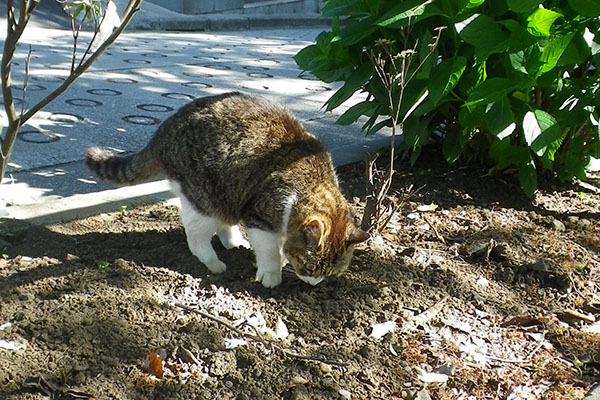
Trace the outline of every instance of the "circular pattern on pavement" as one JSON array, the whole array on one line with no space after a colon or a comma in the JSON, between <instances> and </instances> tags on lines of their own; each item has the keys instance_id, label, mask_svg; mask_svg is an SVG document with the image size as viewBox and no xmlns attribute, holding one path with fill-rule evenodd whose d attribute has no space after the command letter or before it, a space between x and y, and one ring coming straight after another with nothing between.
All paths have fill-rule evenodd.
<instances>
[{"instance_id":1,"label":"circular pattern on pavement","mask_svg":"<svg viewBox=\"0 0 600 400\"><path fill-rule=\"evenodd\" d=\"M182 86L199 89L212 87L212 85L202 82L185 82L180 84L182 85Z\"/></svg>"},{"instance_id":2,"label":"circular pattern on pavement","mask_svg":"<svg viewBox=\"0 0 600 400\"><path fill-rule=\"evenodd\" d=\"M135 107L144 111L153 112L169 112L174 110L173 108L168 106L157 104L140 104Z\"/></svg>"},{"instance_id":3,"label":"circular pattern on pavement","mask_svg":"<svg viewBox=\"0 0 600 400\"><path fill-rule=\"evenodd\" d=\"M112 89L98 88L100 89L88 89L87 92L88 93L95 95L102 96L117 96L123 94L120 91Z\"/></svg>"},{"instance_id":4,"label":"circular pattern on pavement","mask_svg":"<svg viewBox=\"0 0 600 400\"><path fill-rule=\"evenodd\" d=\"M130 78L108 78L107 81L112 83L123 84L134 84L138 83L138 81L134 79Z\"/></svg>"},{"instance_id":5,"label":"circular pattern on pavement","mask_svg":"<svg viewBox=\"0 0 600 400\"><path fill-rule=\"evenodd\" d=\"M273 75L262 72L250 72L246 74L247 76L255 78L273 78Z\"/></svg>"},{"instance_id":6,"label":"circular pattern on pavement","mask_svg":"<svg viewBox=\"0 0 600 400\"><path fill-rule=\"evenodd\" d=\"M122 120L129 123L137 125L156 125L160 123L162 121L159 119L151 116L139 115L128 115L123 117L122 116Z\"/></svg>"},{"instance_id":7,"label":"circular pattern on pavement","mask_svg":"<svg viewBox=\"0 0 600 400\"><path fill-rule=\"evenodd\" d=\"M170 93L163 93L162 96L170 99L179 100L193 100L196 98L195 97L189 94L173 92L168 92Z\"/></svg>"},{"instance_id":8,"label":"circular pattern on pavement","mask_svg":"<svg viewBox=\"0 0 600 400\"><path fill-rule=\"evenodd\" d=\"M151 64L151 61L142 59L126 59L123 61L129 64Z\"/></svg>"},{"instance_id":9,"label":"circular pattern on pavement","mask_svg":"<svg viewBox=\"0 0 600 400\"><path fill-rule=\"evenodd\" d=\"M102 102L95 100L89 99L75 98L73 99L68 99L64 101L68 104L79 107L96 107L101 106L104 104Z\"/></svg>"},{"instance_id":10,"label":"circular pattern on pavement","mask_svg":"<svg viewBox=\"0 0 600 400\"><path fill-rule=\"evenodd\" d=\"M49 133L44 133L34 128L29 128L29 129L19 132L17 136L20 140L25 142L37 144L43 144L55 142L60 140L60 137L57 135Z\"/></svg>"},{"instance_id":11,"label":"circular pattern on pavement","mask_svg":"<svg viewBox=\"0 0 600 400\"><path fill-rule=\"evenodd\" d=\"M78 115L69 113L64 113L60 112L62 113L52 113L49 117L48 119L55 122L69 123L72 124L83 121L85 119L84 118Z\"/></svg>"}]
</instances>

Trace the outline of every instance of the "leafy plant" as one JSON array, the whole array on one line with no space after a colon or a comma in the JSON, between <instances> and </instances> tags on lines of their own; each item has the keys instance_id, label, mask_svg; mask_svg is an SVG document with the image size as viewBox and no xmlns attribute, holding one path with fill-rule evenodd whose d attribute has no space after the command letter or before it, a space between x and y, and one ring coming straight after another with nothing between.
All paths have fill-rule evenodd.
<instances>
[{"instance_id":1,"label":"leafy plant","mask_svg":"<svg viewBox=\"0 0 600 400\"><path fill-rule=\"evenodd\" d=\"M105 261L99 261L97 264L98 270L101 271L105 270L109 268L111 264L109 262Z\"/></svg>"},{"instance_id":2,"label":"leafy plant","mask_svg":"<svg viewBox=\"0 0 600 400\"><path fill-rule=\"evenodd\" d=\"M370 52L382 40L390 40L393 54L402 52L402 35L410 35L411 43L418 41L422 47L418 49L421 61L437 28L444 27L435 51L405 88L400 113L403 129L402 153L416 161L423 145L432 140L441 142L445 159L451 164L461 156L489 163L491 172L516 171L522 189L529 195L533 193L540 175L567 180L577 177L585 180L590 157L600 157L600 137L598 100L600 85L600 2L584 0L404 0L324 0L323 14L334 18L332 28L318 36L315 43L301 50L295 57L297 64L325 82L345 82L326 102L326 111L337 108L357 92L366 92L366 98L346 110L336 122L349 125L364 116L363 127L369 134L393 123L384 83L369 59ZM398 99L399 88L394 88L394 95Z\"/></svg>"}]
</instances>

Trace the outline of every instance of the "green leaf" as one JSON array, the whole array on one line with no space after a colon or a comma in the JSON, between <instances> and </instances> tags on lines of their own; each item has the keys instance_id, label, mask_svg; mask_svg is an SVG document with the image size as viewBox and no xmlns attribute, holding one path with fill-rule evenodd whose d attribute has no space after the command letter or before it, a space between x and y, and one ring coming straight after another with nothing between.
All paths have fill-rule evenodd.
<instances>
[{"instance_id":1,"label":"green leaf","mask_svg":"<svg viewBox=\"0 0 600 400\"><path fill-rule=\"evenodd\" d=\"M596 17L600 15L600 2L597 0L568 0L569 6L579 14L585 17Z\"/></svg>"},{"instance_id":2,"label":"green leaf","mask_svg":"<svg viewBox=\"0 0 600 400\"><path fill-rule=\"evenodd\" d=\"M445 159L447 163L451 164L457 160L462 153L464 147L469 140L470 136L470 131L467 129L461 129L460 127L456 127L448 132L442 144L442 151Z\"/></svg>"},{"instance_id":3,"label":"green leaf","mask_svg":"<svg viewBox=\"0 0 600 400\"><path fill-rule=\"evenodd\" d=\"M457 57L443 61L434 68L431 73L429 83L429 98L435 106L440 100L445 95L456 86L466 67L466 58L458 55Z\"/></svg>"},{"instance_id":4,"label":"green leaf","mask_svg":"<svg viewBox=\"0 0 600 400\"><path fill-rule=\"evenodd\" d=\"M467 0L466 8L468 9L472 8L476 8L478 7L486 1L484 0Z\"/></svg>"},{"instance_id":5,"label":"green leaf","mask_svg":"<svg viewBox=\"0 0 600 400\"><path fill-rule=\"evenodd\" d=\"M469 95L467 101L463 106L470 107L492 103L511 93L513 90L528 86L531 81L526 78L519 80L504 78L489 78L473 89Z\"/></svg>"},{"instance_id":6,"label":"green leaf","mask_svg":"<svg viewBox=\"0 0 600 400\"><path fill-rule=\"evenodd\" d=\"M555 151L560 145L562 141L562 132L556 120L549 114L541 110L536 110L532 112L528 110L523 119L523 131L526 142L530 148L537 156L542 157L549 147ZM552 160L554 154L552 152Z\"/></svg>"},{"instance_id":7,"label":"green leaf","mask_svg":"<svg viewBox=\"0 0 600 400\"><path fill-rule=\"evenodd\" d=\"M331 42L335 42L342 46L349 46L357 43L369 36L379 28L378 26L374 24L375 18L373 17L368 17L348 25L341 29L338 35L334 36Z\"/></svg>"},{"instance_id":8,"label":"green leaf","mask_svg":"<svg viewBox=\"0 0 600 400\"><path fill-rule=\"evenodd\" d=\"M357 119L363 115L372 115L373 111L377 108L376 104L370 101L363 101L356 104L349 108L337 119L336 124L343 125L349 125L357 121Z\"/></svg>"},{"instance_id":9,"label":"green leaf","mask_svg":"<svg viewBox=\"0 0 600 400\"><path fill-rule=\"evenodd\" d=\"M326 111L330 111L336 108L349 98L367 82L375 72L374 72L372 63L364 63L354 70L346 80L343 86L334 93L326 102L327 106Z\"/></svg>"},{"instance_id":10,"label":"green leaf","mask_svg":"<svg viewBox=\"0 0 600 400\"><path fill-rule=\"evenodd\" d=\"M550 10L542 8L537 8L527 19L527 29L532 35L540 37L550 37L550 29L555 20L563 16L563 15L557 12Z\"/></svg>"},{"instance_id":11,"label":"green leaf","mask_svg":"<svg viewBox=\"0 0 600 400\"><path fill-rule=\"evenodd\" d=\"M344 16L362 16L369 15L369 8L365 5L363 0L328 0L324 5L322 9L322 14L327 17Z\"/></svg>"},{"instance_id":12,"label":"green leaf","mask_svg":"<svg viewBox=\"0 0 600 400\"><path fill-rule=\"evenodd\" d=\"M510 166L521 166L531 160L531 156L527 147L521 146L515 146L510 144L506 147L502 147L499 157L497 166L498 170L502 170ZM505 141L509 141L509 139L505 139Z\"/></svg>"},{"instance_id":13,"label":"green leaf","mask_svg":"<svg viewBox=\"0 0 600 400\"><path fill-rule=\"evenodd\" d=\"M510 10L519 13L530 13L539 6L541 0L507 0L507 3Z\"/></svg>"},{"instance_id":14,"label":"green leaf","mask_svg":"<svg viewBox=\"0 0 600 400\"><path fill-rule=\"evenodd\" d=\"M408 25L409 21L414 22L415 18L420 17L422 18L427 16L436 15L440 15L441 11L436 7L430 4L432 1L416 0L409 0L407 1L401 1L394 7L377 20L376 24L382 27L388 27L392 25L396 28Z\"/></svg>"},{"instance_id":15,"label":"green leaf","mask_svg":"<svg viewBox=\"0 0 600 400\"><path fill-rule=\"evenodd\" d=\"M313 44L306 47L300 50L297 54L293 56L293 58L297 65L304 71L310 71L312 65L315 59L323 55L323 53L318 46Z\"/></svg>"},{"instance_id":16,"label":"green leaf","mask_svg":"<svg viewBox=\"0 0 600 400\"><path fill-rule=\"evenodd\" d=\"M510 32L510 36L508 40L508 53L514 53L524 49L532 45L537 42L537 38L533 36L522 26L518 22L514 20L505 20L500 22L500 24L507 28Z\"/></svg>"},{"instance_id":17,"label":"green leaf","mask_svg":"<svg viewBox=\"0 0 600 400\"><path fill-rule=\"evenodd\" d=\"M512 134L516 128L515 118L510 106L510 102L507 97L502 97L500 100L488 105L485 112L485 117L488 128L492 134L500 140L504 139Z\"/></svg>"},{"instance_id":18,"label":"green leaf","mask_svg":"<svg viewBox=\"0 0 600 400\"><path fill-rule=\"evenodd\" d=\"M485 60L491 53L505 52L508 48L509 33L501 30L498 24L490 17L484 14L476 14L474 18L464 21L464 26L460 23L455 25L455 29L460 30L460 37L466 42L474 46L476 60Z\"/></svg>"},{"instance_id":19,"label":"green leaf","mask_svg":"<svg viewBox=\"0 0 600 400\"><path fill-rule=\"evenodd\" d=\"M527 196L530 197L532 196L537 186L537 175L535 166L532 160L529 160L528 162L520 167L518 171L518 177L521 187Z\"/></svg>"},{"instance_id":20,"label":"green leaf","mask_svg":"<svg viewBox=\"0 0 600 400\"><path fill-rule=\"evenodd\" d=\"M538 76L553 69L556 65L558 61L569 44L574 35L574 31L566 35L557 37L550 41L544 48L540 57L540 61L543 63L538 73Z\"/></svg>"}]
</instances>

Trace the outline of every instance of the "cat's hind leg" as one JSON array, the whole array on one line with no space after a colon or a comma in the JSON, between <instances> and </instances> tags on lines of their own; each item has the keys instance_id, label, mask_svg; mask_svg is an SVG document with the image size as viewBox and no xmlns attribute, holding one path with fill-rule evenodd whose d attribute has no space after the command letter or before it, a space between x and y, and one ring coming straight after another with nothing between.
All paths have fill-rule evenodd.
<instances>
[{"instance_id":1,"label":"cat's hind leg","mask_svg":"<svg viewBox=\"0 0 600 400\"><path fill-rule=\"evenodd\" d=\"M217 229L217 234L221 242L226 249L230 249L238 247L250 248L250 244L243 236L238 225L222 225Z\"/></svg>"},{"instance_id":2,"label":"cat's hind leg","mask_svg":"<svg viewBox=\"0 0 600 400\"><path fill-rule=\"evenodd\" d=\"M261 230L254 228L250 228L246 230L251 245L254 250L256 258L257 273L256 277L257 281L261 282L265 287L270 288L277 286L282 282L282 277L281 273L282 267L282 259L280 254L278 233Z\"/></svg>"},{"instance_id":3,"label":"cat's hind leg","mask_svg":"<svg viewBox=\"0 0 600 400\"><path fill-rule=\"evenodd\" d=\"M184 227L190 251L213 273L221 273L226 270L226 266L223 262L219 260L211 244L211 240L216 231L220 228L221 224L216 218L204 215L196 210L188 200L182 194L181 198L181 220Z\"/></svg>"}]
</instances>

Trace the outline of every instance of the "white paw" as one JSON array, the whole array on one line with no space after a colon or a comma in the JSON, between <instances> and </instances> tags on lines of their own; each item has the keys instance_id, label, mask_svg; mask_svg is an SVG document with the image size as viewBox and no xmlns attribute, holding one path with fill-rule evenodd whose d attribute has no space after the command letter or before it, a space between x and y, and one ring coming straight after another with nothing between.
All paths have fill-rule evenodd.
<instances>
[{"instance_id":1,"label":"white paw","mask_svg":"<svg viewBox=\"0 0 600 400\"><path fill-rule=\"evenodd\" d=\"M317 277L317 278L309 276L297 275L299 279L300 279L306 283L311 284L309 285L315 286L324 280L324 277Z\"/></svg>"},{"instance_id":2,"label":"white paw","mask_svg":"<svg viewBox=\"0 0 600 400\"><path fill-rule=\"evenodd\" d=\"M260 270L260 268L257 272L256 279L258 282L262 283L263 286L267 288L272 288L278 285L282 282L282 278L281 271L274 272L270 271Z\"/></svg>"},{"instance_id":3,"label":"white paw","mask_svg":"<svg viewBox=\"0 0 600 400\"><path fill-rule=\"evenodd\" d=\"M215 259L204 263L209 270L213 273L217 274L222 273L226 271L226 264L225 264L221 261L217 259Z\"/></svg>"}]
</instances>

